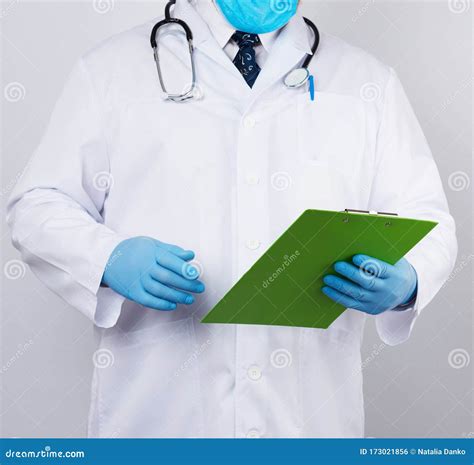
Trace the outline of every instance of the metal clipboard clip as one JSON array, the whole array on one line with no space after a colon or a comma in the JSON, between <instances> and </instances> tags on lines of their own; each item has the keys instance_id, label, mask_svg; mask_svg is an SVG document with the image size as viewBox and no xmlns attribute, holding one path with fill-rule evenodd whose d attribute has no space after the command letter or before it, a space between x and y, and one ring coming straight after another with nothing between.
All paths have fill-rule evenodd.
<instances>
[{"instance_id":1,"label":"metal clipboard clip","mask_svg":"<svg viewBox=\"0 0 474 465\"><path fill-rule=\"evenodd\" d=\"M375 215L383 215L394 216L398 216L398 214L397 213L383 212L372 211L366 210L348 209L344 209L344 212L349 213L359 213Z\"/></svg>"},{"instance_id":2,"label":"metal clipboard clip","mask_svg":"<svg viewBox=\"0 0 474 465\"><path fill-rule=\"evenodd\" d=\"M379 212L366 210L350 209L345 209L341 212L346 213L357 213L362 214L377 215L392 216L397 217L398 215L397 213L383 212ZM386 227L390 227L392 223L388 220L385 224ZM348 223L349 221L349 217L345 217L342 222Z\"/></svg>"}]
</instances>

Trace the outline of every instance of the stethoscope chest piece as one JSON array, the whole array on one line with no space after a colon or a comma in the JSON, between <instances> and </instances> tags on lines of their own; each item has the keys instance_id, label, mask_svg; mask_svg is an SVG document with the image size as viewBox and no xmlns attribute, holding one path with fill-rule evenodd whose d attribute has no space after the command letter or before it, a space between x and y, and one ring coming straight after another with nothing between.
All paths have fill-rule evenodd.
<instances>
[{"instance_id":1,"label":"stethoscope chest piece","mask_svg":"<svg viewBox=\"0 0 474 465\"><path fill-rule=\"evenodd\" d=\"M302 86L308 81L310 74L308 69L304 67L300 67L295 69L291 71L285 76L284 80L284 84L289 88L297 88Z\"/></svg>"}]
</instances>

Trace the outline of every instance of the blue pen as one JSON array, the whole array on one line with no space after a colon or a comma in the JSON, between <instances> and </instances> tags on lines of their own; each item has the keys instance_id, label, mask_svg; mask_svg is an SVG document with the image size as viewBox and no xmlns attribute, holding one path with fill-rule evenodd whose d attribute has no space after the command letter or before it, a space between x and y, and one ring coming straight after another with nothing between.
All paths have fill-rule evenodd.
<instances>
[{"instance_id":1,"label":"blue pen","mask_svg":"<svg viewBox=\"0 0 474 465\"><path fill-rule=\"evenodd\" d=\"M313 75L310 75L309 78L309 89L310 97L311 101L314 101L315 95L314 79Z\"/></svg>"}]
</instances>

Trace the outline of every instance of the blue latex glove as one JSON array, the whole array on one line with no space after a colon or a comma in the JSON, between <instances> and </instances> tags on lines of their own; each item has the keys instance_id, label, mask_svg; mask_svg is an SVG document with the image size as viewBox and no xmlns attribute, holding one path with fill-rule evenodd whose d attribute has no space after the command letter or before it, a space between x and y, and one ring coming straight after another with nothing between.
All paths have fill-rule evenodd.
<instances>
[{"instance_id":1,"label":"blue latex glove","mask_svg":"<svg viewBox=\"0 0 474 465\"><path fill-rule=\"evenodd\" d=\"M201 294L204 290L204 284L196 280L199 274L198 270L187 261L194 259L194 253L174 245L167 244L148 237L135 237L121 242L113 251L106 266L101 282L128 299L150 308L161 310L174 310L178 303L190 305L194 302L194 298L189 292Z\"/></svg>"},{"instance_id":2,"label":"blue latex glove","mask_svg":"<svg viewBox=\"0 0 474 465\"><path fill-rule=\"evenodd\" d=\"M410 302L415 297L417 288L417 276L415 270L407 260L403 258L393 265L387 263L369 256L360 254L353 257L353 264L345 262L337 262L334 266L335 271L342 276L328 275L323 278L325 286L322 290L326 295L336 302L341 304L348 308L352 308L370 314L379 314Z\"/></svg>"}]
</instances>

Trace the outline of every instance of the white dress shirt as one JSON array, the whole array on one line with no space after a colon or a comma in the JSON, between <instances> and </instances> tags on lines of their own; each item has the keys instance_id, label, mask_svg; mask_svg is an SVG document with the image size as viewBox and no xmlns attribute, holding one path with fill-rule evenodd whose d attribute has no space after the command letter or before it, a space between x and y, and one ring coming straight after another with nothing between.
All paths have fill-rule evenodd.
<instances>
[{"instance_id":1,"label":"white dress shirt","mask_svg":"<svg viewBox=\"0 0 474 465\"><path fill-rule=\"evenodd\" d=\"M220 46L232 61L238 52L239 48L235 42L230 39L236 30L226 19L220 11L214 0L193 0L192 3L202 18L207 24L212 34ZM255 47L257 64L262 68L275 41L281 30L279 30L258 35L262 44Z\"/></svg>"}]
</instances>

